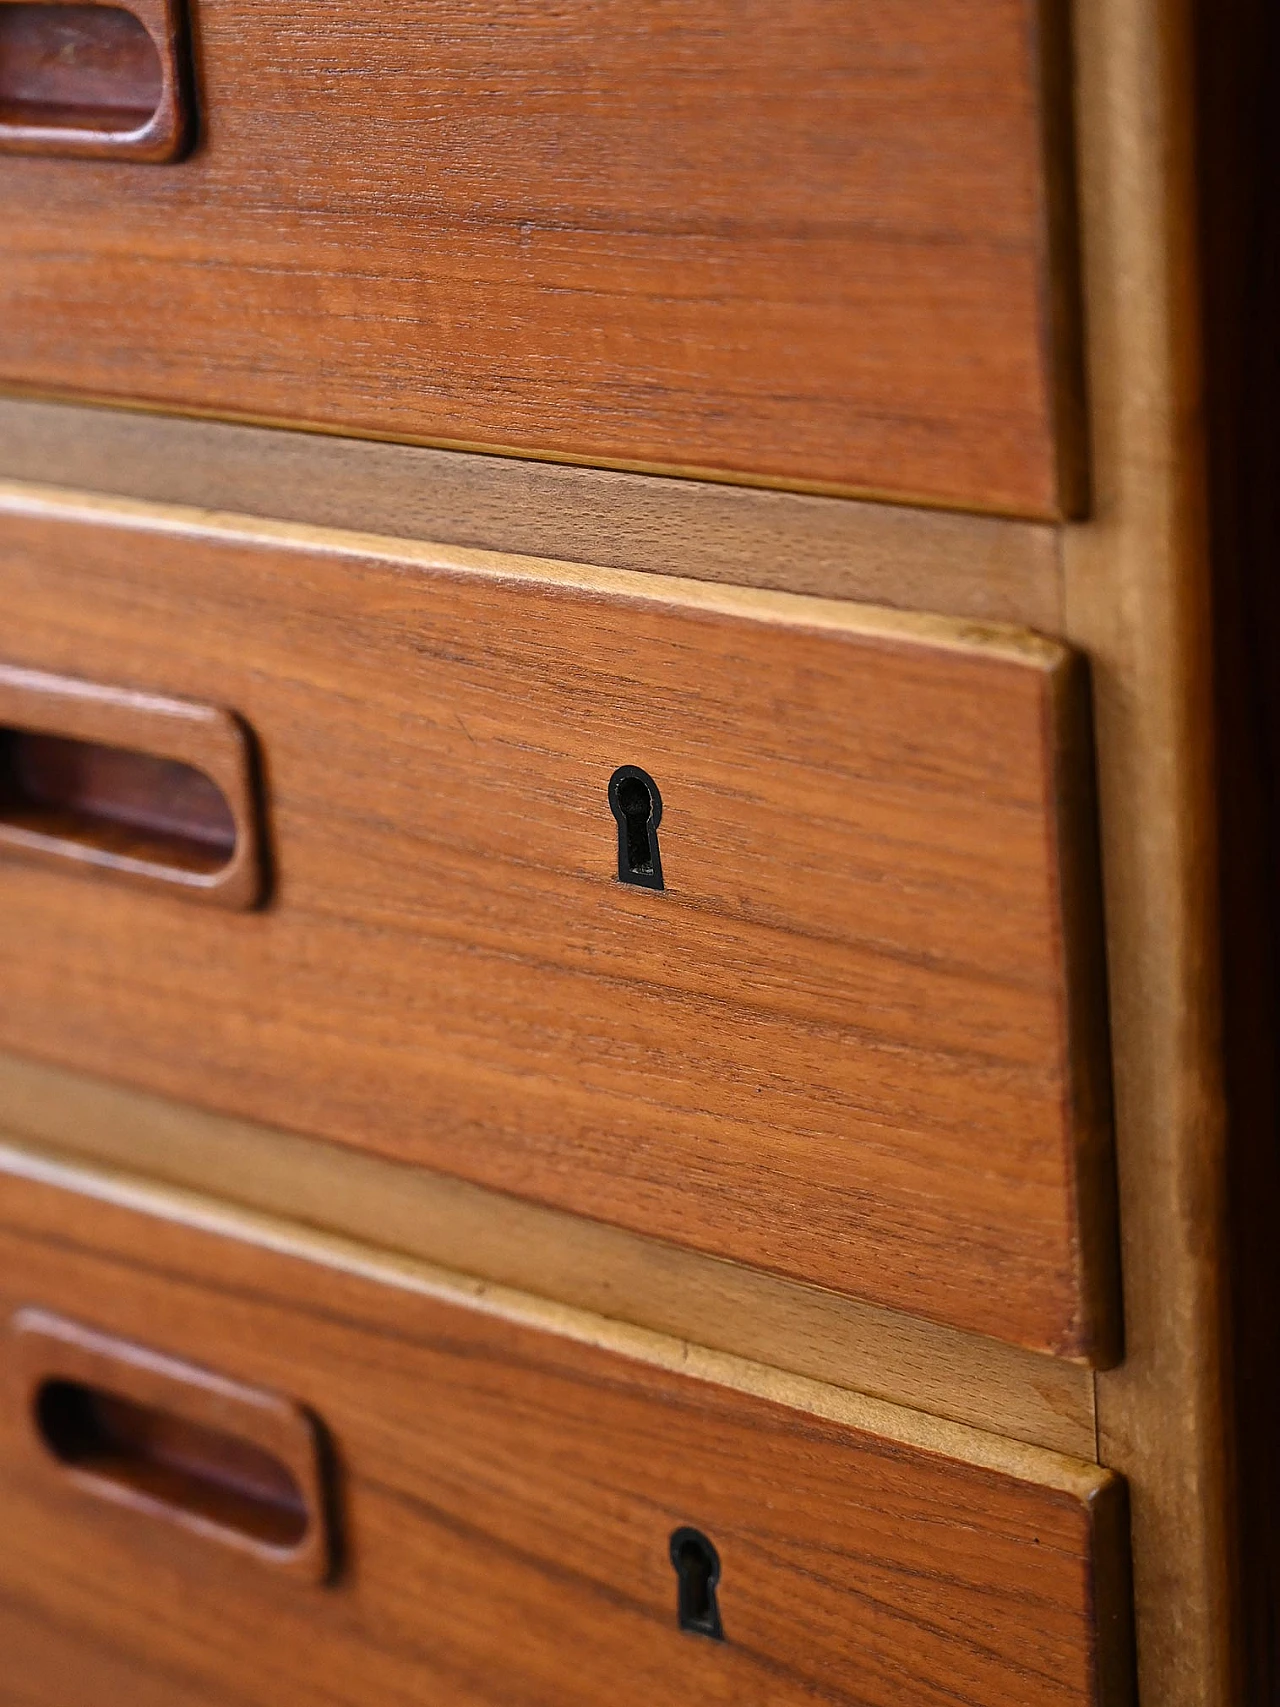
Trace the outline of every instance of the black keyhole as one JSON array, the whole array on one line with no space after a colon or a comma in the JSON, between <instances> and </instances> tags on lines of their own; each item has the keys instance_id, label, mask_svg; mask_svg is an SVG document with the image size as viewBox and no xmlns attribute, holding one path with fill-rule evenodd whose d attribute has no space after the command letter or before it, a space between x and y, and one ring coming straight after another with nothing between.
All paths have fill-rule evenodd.
<instances>
[{"instance_id":1,"label":"black keyhole","mask_svg":"<svg viewBox=\"0 0 1280 1707\"><path fill-rule=\"evenodd\" d=\"M677 1575L677 1609L679 1626L682 1630L722 1641L724 1637L716 1593L720 1575L720 1561L715 1547L703 1533L691 1527L680 1527L672 1533L669 1544L671 1561Z\"/></svg>"},{"instance_id":2,"label":"black keyhole","mask_svg":"<svg viewBox=\"0 0 1280 1707\"><path fill-rule=\"evenodd\" d=\"M660 890L664 887L657 831L662 815L662 800L656 784L650 776L638 767L627 765L615 770L608 787L608 801L618 828L618 879L624 883Z\"/></svg>"}]
</instances>

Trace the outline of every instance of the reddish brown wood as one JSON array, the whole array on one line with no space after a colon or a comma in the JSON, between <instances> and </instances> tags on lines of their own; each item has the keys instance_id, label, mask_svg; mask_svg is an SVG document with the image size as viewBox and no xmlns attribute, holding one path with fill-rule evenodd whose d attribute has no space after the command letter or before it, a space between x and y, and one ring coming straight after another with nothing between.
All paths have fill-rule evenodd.
<instances>
[{"instance_id":1,"label":"reddish brown wood","mask_svg":"<svg viewBox=\"0 0 1280 1707\"><path fill-rule=\"evenodd\" d=\"M128 0L128 4L71 0L0 0L0 152L153 162L178 159L190 139L193 122L184 0Z\"/></svg>"},{"instance_id":2,"label":"reddish brown wood","mask_svg":"<svg viewBox=\"0 0 1280 1707\"><path fill-rule=\"evenodd\" d=\"M1070 335L1054 305L1070 284L1050 253L1050 206L1068 172L1069 146L1049 140L1068 79L1057 53L1051 95L1042 86L1040 0L595 0L566 7L541 0L403 0L327 6L322 29L286 0L204 0L197 19L203 141L178 172L124 174L109 165L26 163L3 174L0 197L7 258L0 279L0 380L366 434L914 497L954 505L1052 517L1080 501L1080 435L1058 403L1079 398Z\"/></svg>"},{"instance_id":3,"label":"reddish brown wood","mask_svg":"<svg viewBox=\"0 0 1280 1707\"><path fill-rule=\"evenodd\" d=\"M331 1555L330 1526L316 1428L309 1415L289 1399L232 1381L41 1309L19 1309L9 1324L10 1397L32 1475L66 1480L85 1493L137 1513L147 1522L160 1517L209 1542L248 1554L265 1565L317 1582L328 1573Z\"/></svg>"},{"instance_id":4,"label":"reddish brown wood","mask_svg":"<svg viewBox=\"0 0 1280 1707\"><path fill-rule=\"evenodd\" d=\"M163 80L159 58L148 32L132 13L116 5L85 4L11 3L0 6L0 96L6 114L20 119L25 112L35 121L78 122L88 129L133 130L149 120L160 100Z\"/></svg>"},{"instance_id":5,"label":"reddish brown wood","mask_svg":"<svg viewBox=\"0 0 1280 1707\"><path fill-rule=\"evenodd\" d=\"M116 880L173 889L193 898L236 909L254 905L263 887L263 851L251 741L243 725L225 710L50 675L0 664L0 852L58 866L68 865Z\"/></svg>"},{"instance_id":6,"label":"reddish brown wood","mask_svg":"<svg viewBox=\"0 0 1280 1707\"><path fill-rule=\"evenodd\" d=\"M19 1613L17 1699L44 1707L128 1707L163 1673L176 1702L341 1707L445 1701L463 1706L594 1707L701 1701L753 1707L1111 1707L1126 1701L1123 1487L1105 1470L990 1442L1005 1458L998 1469L681 1375L420 1291L390 1289L283 1254L7 1178L0 1181L0 1313L19 1298L79 1310L88 1297L105 1328L229 1371L240 1381L288 1390L325 1420L334 1441L347 1547L340 1576L324 1593L77 1493L19 1451L22 1419L0 1417L0 1604ZM681 1525L697 1526L718 1549L723 1642L680 1632L668 1538Z\"/></svg>"},{"instance_id":7,"label":"reddish brown wood","mask_svg":"<svg viewBox=\"0 0 1280 1707\"><path fill-rule=\"evenodd\" d=\"M226 864L235 851L236 827L234 816L222 793L210 779L186 764L99 744L16 730L0 732L0 768L4 772L0 809L11 824L20 814L27 824L60 818L99 835L109 825L134 828L153 841L172 845L171 858L217 870Z\"/></svg>"},{"instance_id":8,"label":"reddish brown wood","mask_svg":"<svg viewBox=\"0 0 1280 1707\"><path fill-rule=\"evenodd\" d=\"M0 530L0 594L26 661L161 692L226 697L260 737L278 864L274 904L260 915L217 915L15 864L0 867L4 967L3 1046L415 1163L919 1314L1079 1359L1115 1355L1101 1002L1097 998L1082 682L1071 656L1051 643L774 595L732 595L628 576L573 578L507 558L367 557L335 542L296 544L9 513ZM621 885L607 783L619 764L641 765L662 789L663 893Z\"/></svg>"}]
</instances>

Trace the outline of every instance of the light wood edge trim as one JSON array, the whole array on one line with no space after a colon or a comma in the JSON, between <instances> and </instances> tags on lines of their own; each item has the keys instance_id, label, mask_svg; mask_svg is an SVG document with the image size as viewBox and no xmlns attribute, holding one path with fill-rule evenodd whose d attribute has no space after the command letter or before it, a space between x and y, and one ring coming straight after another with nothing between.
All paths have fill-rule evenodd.
<instances>
[{"instance_id":1,"label":"light wood edge trim","mask_svg":"<svg viewBox=\"0 0 1280 1707\"><path fill-rule=\"evenodd\" d=\"M0 1141L0 1176L84 1198L323 1267L615 1353L650 1366L699 1379L877 1435L886 1440L960 1461L1090 1502L1116 1478L1100 1466L769 1367L503 1286L225 1203L203 1195Z\"/></svg>"},{"instance_id":2,"label":"light wood edge trim","mask_svg":"<svg viewBox=\"0 0 1280 1707\"><path fill-rule=\"evenodd\" d=\"M1061 643L1001 622L990 623L761 588L739 588L664 574L607 568L436 543L113 497L32 483L0 480L0 516L141 530L190 539L225 542L340 557L549 586L721 615L904 645L920 645L987 657L1047 671L1061 669L1069 653Z\"/></svg>"},{"instance_id":3,"label":"light wood edge trim","mask_svg":"<svg viewBox=\"0 0 1280 1707\"><path fill-rule=\"evenodd\" d=\"M1096 1376L1101 1459L1124 1473L1130 1485L1139 1694L1148 1707L1235 1707L1242 1700L1232 1578L1223 1296L1225 1281L1225 1116L1220 1047L1210 632L1211 595L1205 487L1193 138L1195 73L1189 0L1075 0L1082 205L1094 476L1093 521L1066 529L1063 538L1067 632L1092 658L1095 687L1126 1323L1126 1361Z\"/></svg>"},{"instance_id":4,"label":"light wood edge trim","mask_svg":"<svg viewBox=\"0 0 1280 1707\"><path fill-rule=\"evenodd\" d=\"M183 1105L158 1096L0 1053L0 1137L71 1160L104 1165L450 1268L481 1273L499 1283L746 1358L1078 1458L1097 1461L1092 1378L1084 1367L757 1271L403 1164Z\"/></svg>"},{"instance_id":5,"label":"light wood edge trim","mask_svg":"<svg viewBox=\"0 0 1280 1707\"><path fill-rule=\"evenodd\" d=\"M559 559L1010 622L1052 634L1061 633L1061 569L1055 528L1049 524L580 467L75 404L0 397L0 477L120 496Z\"/></svg>"},{"instance_id":6,"label":"light wood edge trim","mask_svg":"<svg viewBox=\"0 0 1280 1707\"><path fill-rule=\"evenodd\" d=\"M46 386L25 386L11 380L0 386L0 396L21 400L79 405L166 417L176 417L302 433L319 437L358 438L367 441L564 466L588 468L733 487L792 493L1049 524L1062 520L1060 510L1029 505L1022 509L913 490L809 480L794 476L754 474L714 466L640 461L452 438L396 433L239 411L204 408L187 404Z\"/></svg>"}]
</instances>

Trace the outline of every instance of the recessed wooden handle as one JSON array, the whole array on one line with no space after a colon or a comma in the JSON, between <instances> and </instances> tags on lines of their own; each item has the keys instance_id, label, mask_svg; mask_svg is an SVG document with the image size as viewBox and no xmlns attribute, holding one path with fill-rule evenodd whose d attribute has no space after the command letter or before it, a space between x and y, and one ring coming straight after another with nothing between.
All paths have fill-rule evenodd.
<instances>
[{"instance_id":1,"label":"recessed wooden handle","mask_svg":"<svg viewBox=\"0 0 1280 1707\"><path fill-rule=\"evenodd\" d=\"M262 841L250 739L240 719L223 710L0 665L0 852L160 887L223 906L245 908L259 900L263 882Z\"/></svg>"},{"instance_id":2,"label":"recessed wooden handle","mask_svg":"<svg viewBox=\"0 0 1280 1707\"><path fill-rule=\"evenodd\" d=\"M79 0L0 0L0 150L156 162L179 158L191 139L192 115L185 21L181 0L119 0L115 3Z\"/></svg>"},{"instance_id":3,"label":"recessed wooden handle","mask_svg":"<svg viewBox=\"0 0 1280 1707\"><path fill-rule=\"evenodd\" d=\"M29 1436L43 1461L85 1492L143 1515L168 1520L194 1535L251 1556L272 1567L318 1582L328 1574L332 1552L318 1425L302 1407L278 1395L247 1386L41 1310L27 1308L10 1323L18 1380L17 1398L30 1424Z\"/></svg>"}]
</instances>

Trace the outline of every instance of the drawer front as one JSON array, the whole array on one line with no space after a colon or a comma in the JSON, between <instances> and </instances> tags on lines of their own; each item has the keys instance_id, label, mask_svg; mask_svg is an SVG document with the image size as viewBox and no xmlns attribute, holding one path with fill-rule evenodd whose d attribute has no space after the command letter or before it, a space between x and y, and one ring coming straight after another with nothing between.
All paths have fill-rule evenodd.
<instances>
[{"instance_id":1,"label":"drawer front","mask_svg":"<svg viewBox=\"0 0 1280 1707\"><path fill-rule=\"evenodd\" d=\"M18 1614L18 1698L37 1707L85 1707L153 1699L232 1703L515 1702L560 1707L706 1701L777 1707L819 1702L862 1707L1080 1707L1124 1698L1123 1489L1107 1472L955 1429L999 1468L921 1445L675 1373L465 1302L445 1285L392 1287L215 1233L5 1176L0 1182L0 1310L30 1325L32 1309L92 1315L101 1390L112 1389L102 1347L136 1363L149 1347L154 1395L192 1359L236 1396L271 1390L317 1419L333 1469L328 1522L341 1543L327 1583L218 1543L171 1512L108 1500L42 1446L24 1397L44 1366L28 1345L0 1421L0 1604ZM714 1551L719 1578L683 1606L672 1554L693 1533ZM66 1378L62 1361L48 1350L47 1373Z\"/></svg>"},{"instance_id":2,"label":"drawer front","mask_svg":"<svg viewBox=\"0 0 1280 1707\"><path fill-rule=\"evenodd\" d=\"M1050 199L1065 158L1042 87L1041 57L1053 58L1065 90L1067 59L1033 0L609 0L565 8L539 0L383 0L373 27L367 5L300 7L264 0L202 0L194 7L200 139L174 164L11 157L0 179L5 264L0 279L0 377L11 383L424 441L882 493L1048 517L1073 504L1079 483L1068 336L1053 308L1070 290L1049 252ZM0 29L0 93L5 87L6 34Z\"/></svg>"},{"instance_id":3,"label":"drawer front","mask_svg":"<svg viewBox=\"0 0 1280 1707\"><path fill-rule=\"evenodd\" d=\"M1081 902L1081 681L1063 649L1025 636L976 637L960 626L776 595L748 595L463 553L341 550L214 531L18 512L0 529L0 589L22 665L223 705L248 722L260 751L275 886L265 907L238 914L37 864L0 842L4 978L0 1044L244 1116L326 1137L936 1319L1078 1358L1109 1353L1101 1083ZM631 834L610 779L631 769L652 778L659 866L619 881Z\"/></svg>"}]
</instances>

